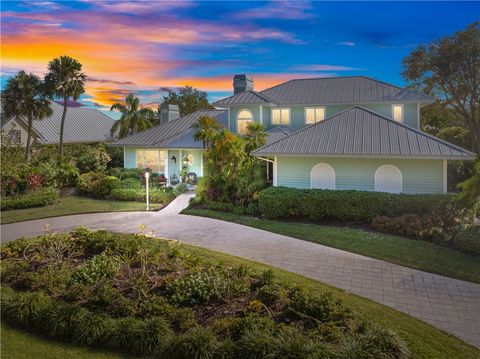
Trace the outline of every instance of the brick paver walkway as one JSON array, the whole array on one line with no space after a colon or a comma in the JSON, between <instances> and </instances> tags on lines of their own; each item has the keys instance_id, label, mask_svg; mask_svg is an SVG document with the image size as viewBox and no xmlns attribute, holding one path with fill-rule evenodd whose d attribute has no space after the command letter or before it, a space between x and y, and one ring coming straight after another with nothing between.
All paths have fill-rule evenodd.
<instances>
[{"instance_id":1,"label":"brick paver walkway","mask_svg":"<svg viewBox=\"0 0 480 359\"><path fill-rule=\"evenodd\" d=\"M169 206L160 212L144 213L140 212L91 214L68 216L10 224L1 226L2 242L8 241L23 236L34 236L42 233L47 222L54 231L65 231L81 224L92 228L102 228L119 232L136 232L140 223L146 224L149 230L154 230L157 236L174 239L267 264L306 276L370 299L411 315L447 332L451 333L480 348L480 285L436 275L316 244L232 223L211 219L177 214L188 204L189 195L182 195Z\"/></svg>"}]
</instances>

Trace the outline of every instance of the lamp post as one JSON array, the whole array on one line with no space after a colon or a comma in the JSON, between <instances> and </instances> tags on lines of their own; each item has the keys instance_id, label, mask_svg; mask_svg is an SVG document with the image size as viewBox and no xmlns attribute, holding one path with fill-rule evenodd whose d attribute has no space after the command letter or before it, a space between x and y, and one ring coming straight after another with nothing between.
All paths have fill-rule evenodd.
<instances>
[{"instance_id":1,"label":"lamp post","mask_svg":"<svg viewBox=\"0 0 480 359\"><path fill-rule=\"evenodd\" d=\"M147 170L145 173L146 185L146 210L149 211L149 180L150 174Z\"/></svg>"}]
</instances>

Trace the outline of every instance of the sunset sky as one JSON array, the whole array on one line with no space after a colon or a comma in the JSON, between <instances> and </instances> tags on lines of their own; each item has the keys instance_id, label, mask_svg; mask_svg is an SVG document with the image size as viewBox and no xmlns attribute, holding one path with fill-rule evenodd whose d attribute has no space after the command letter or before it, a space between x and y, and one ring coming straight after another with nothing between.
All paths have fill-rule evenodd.
<instances>
[{"instance_id":1,"label":"sunset sky","mask_svg":"<svg viewBox=\"0 0 480 359\"><path fill-rule=\"evenodd\" d=\"M207 91L211 101L230 95L232 90L232 78L235 73L247 73L253 77L256 91L293 78L365 75L403 86L401 75L401 60L419 44L426 43L462 29L480 17L480 3L416 2L399 3L295 2L256 2L124 1L120 2L84 0L72 2L35 1L1 2L1 84L3 88L9 76L21 69L44 75L48 61L57 56L66 54L80 60L88 77L86 92L80 100L85 104L106 111L113 102L124 99L128 93L135 93L145 105L158 103L163 95L173 88L190 85Z\"/></svg>"}]
</instances>

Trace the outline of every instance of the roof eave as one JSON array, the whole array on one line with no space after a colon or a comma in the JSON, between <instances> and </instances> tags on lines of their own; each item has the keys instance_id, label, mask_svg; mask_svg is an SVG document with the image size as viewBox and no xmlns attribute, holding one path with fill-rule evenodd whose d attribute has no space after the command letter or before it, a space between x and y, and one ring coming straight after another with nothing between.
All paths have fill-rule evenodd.
<instances>
[{"instance_id":1,"label":"roof eave","mask_svg":"<svg viewBox=\"0 0 480 359\"><path fill-rule=\"evenodd\" d=\"M369 158L367 159L376 158L403 159L434 159L441 160L445 159L450 160L475 160L475 154L455 155L404 155L398 154L398 155L364 154L342 154L304 153L284 153L260 151L255 151L251 154L256 157L263 156L267 156L272 157L276 156L295 157L322 157L353 158Z\"/></svg>"}]
</instances>

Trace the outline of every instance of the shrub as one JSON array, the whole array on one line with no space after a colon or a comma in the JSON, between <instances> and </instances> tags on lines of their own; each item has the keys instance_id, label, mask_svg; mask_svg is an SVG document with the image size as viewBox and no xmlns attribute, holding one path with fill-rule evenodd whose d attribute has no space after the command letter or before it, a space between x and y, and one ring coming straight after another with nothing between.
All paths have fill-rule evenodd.
<instances>
[{"instance_id":1,"label":"shrub","mask_svg":"<svg viewBox=\"0 0 480 359\"><path fill-rule=\"evenodd\" d=\"M441 227L441 223L432 216L428 215L423 217L415 214L407 214L392 218L385 216L376 216L372 222L372 227L377 230L383 232L402 235L413 238L433 241L437 242L441 242L445 239L445 235Z\"/></svg>"},{"instance_id":2,"label":"shrub","mask_svg":"<svg viewBox=\"0 0 480 359\"><path fill-rule=\"evenodd\" d=\"M140 330L141 321L137 319L130 317L122 318L112 321L112 324L107 334L106 339L107 344L109 348L116 350L121 350L132 351L137 336Z\"/></svg>"},{"instance_id":3,"label":"shrub","mask_svg":"<svg viewBox=\"0 0 480 359\"><path fill-rule=\"evenodd\" d=\"M126 201L133 201L144 202L146 199L146 190L142 188L143 189L115 189L111 191L110 196L112 199ZM149 198L151 203L165 203L175 198L175 196L172 190L160 189L153 189L149 191Z\"/></svg>"},{"instance_id":4,"label":"shrub","mask_svg":"<svg viewBox=\"0 0 480 359\"><path fill-rule=\"evenodd\" d=\"M187 304L189 305L197 303L204 303L217 298L218 290L222 285L222 278L215 272L203 271L177 280L173 282L168 286L168 290L171 294L170 300L175 306Z\"/></svg>"},{"instance_id":5,"label":"shrub","mask_svg":"<svg viewBox=\"0 0 480 359\"><path fill-rule=\"evenodd\" d=\"M73 318L72 324L73 338L75 343L82 345L94 345L99 344L103 340L107 333L108 329L111 325L111 319L105 315L93 313L86 310L80 310L77 315Z\"/></svg>"},{"instance_id":6,"label":"shrub","mask_svg":"<svg viewBox=\"0 0 480 359\"><path fill-rule=\"evenodd\" d=\"M184 193L188 191L188 187L186 183L181 183L174 187L176 193L180 194Z\"/></svg>"},{"instance_id":7,"label":"shrub","mask_svg":"<svg viewBox=\"0 0 480 359\"><path fill-rule=\"evenodd\" d=\"M215 335L208 329L198 326L196 326L191 328L185 333L178 337L172 344L167 353L167 358L178 359L208 359L213 358L218 345Z\"/></svg>"},{"instance_id":8,"label":"shrub","mask_svg":"<svg viewBox=\"0 0 480 359\"><path fill-rule=\"evenodd\" d=\"M138 189L142 188L142 183L139 179L133 178L127 178L123 180L121 180L120 184L120 188L125 189Z\"/></svg>"},{"instance_id":9,"label":"shrub","mask_svg":"<svg viewBox=\"0 0 480 359\"><path fill-rule=\"evenodd\" d=\"M26 176L27 188L30 191L36 191L43 187L44 180L44 176L40 174L34 174Z\"/></svg>"},{"instance_id":10,"label":"shrub","mask_svg":"<svg viewBox=\"0 0 480 359\"><path fill-rule=\"evenodd\" d=\"M73 276L74 280L79 283L89 284L93 284L105 278L110 278L114 276L117 272L119 268L118 263L110 256L103 254L101 254L94 257L90 260L81 265L76 271Z\"/></svg>"},{"instance_id":11,"label":"shrub","mask_svg":"<svg viewBox=\"0 0 480 359\"><path fill-rule=\"evenodd\" d=\"M252 329L254 330L247 330L236 343L237 351L238 356L245 359L256 359L272 357L277 350L277 342L273 336L270 331L264 330Z\"/></svg>"},{"instance_id":12,"label":"shrub","mask_svg":"<svg viewBox=\"0 0 480 359\"><path fill-rule=\"evenodd\" d=\"M13 293L7 290L6 296L2 294L2 301L1 305L2 309L2 316L13 323L28 328L42 327L42 315L52 304L51 299L47 296L41 293Z\"/></svg>"},{"instance_id":13,"label":"shrub","mask_svg":"<svg viewBox=\"0 0 480 359\"><path fill-rule=\"evenodd\" d=\"M278 302L281 298L285 296L285 289L280 285L276 283L272 283L264 286L258 289L257 294L258 299L263 303L267 305L272 305Z\"/></svg>"},{"instance_id":14,"label":"shrub","mask_svg":"<svg viewBox=\"0 0 480 359\"><path fill-rule=\"evenodd\" d=\"M165 350L173 335L173 334L167 322L162 317L153 317L140 322L133 334L133 340L131 344L131 351L137 355L149 355L161 352Z\"/></svg>"},{"instance_id":15,"label":"shrub","mask_svg":"<svg viewBox=\"0 0 480 359\"><path fill-rule=\"evenodd\" d=\"M104 230L91 231L87 228L79 226L75 228L71 233L72 237L74 238L77 245L82 248L86 255L92 255L99 254L108 249L113 249L118 245L116 238L110 233Z\"/></svg>"},{"instance_id":16,"label":"shrub","mask_svg":"<svg viewBox=\"0 0 480 359\"><path fill-rule=\"evenodd\" d=\"M18 196L12 198L6 197L2 198L1 205L1 210L7 210L27 208L34 207L39 207L52 204L56 202L59 198L59 194L57 190L53 188L45 188L36 192Z\"/></svg>"},{"instance_id":17,"label":"shrub","mask_svg":"<svg viewBox=\"0 0 480 359\"><path fill-rule=\"evenodd\" d=\"M451 200L452 196L443 194L437 195L424 194L420 195L394 194L374 192L347 190L343 191L308 189L299 189L279 187L271 187L259 192L259 210L264 217L275 219L294 219L314 221L334 221L370 224L375 217L382 215L393 217L405 214L415 214L422 215L431 213L436 206L441 206Z\"/></svg>"},{"instance_id":18,"label":"shrub","mask_svg":"<svg viewBox=\"0 0 480 359\"><path fill-rule=\"evenodd\" d=\"M480 255L480 225L474 225L468 227L459 229L454 236L454 243L455 247L462 251L477 255Z\"/></svg>"},{"instance_id":19,"label":"shrub","mask_svg":"<svg viewBox=\"0 0 480 359\"><path fill-rule=\"evenodd\" d=\"M108 176L103 173L90 172L80 175L77 179L77 190L82 194L90 195L94 197L100 198L104 198L109 195L112 190L120 187L120 182L117 178L112 176Z\"/></svg>"},{"instance_id":20,"label":"shrub","mask_svg":"<svg viewBox=\"0 0 480 359\"><path fill-rule=\"evenodd\" d=\"M141 176L144 171L143 169L131 168L122 168L118 167L116 168L112 168L108 170L108 174L112 176L114 176L122 180L129 178L137 179L141 179Z\"/></svg>"}]
</instances>

